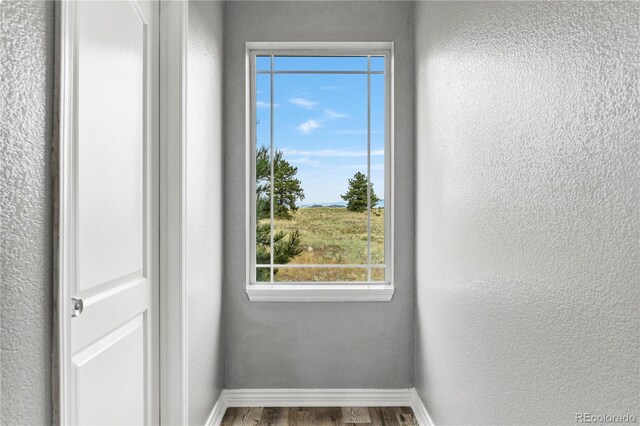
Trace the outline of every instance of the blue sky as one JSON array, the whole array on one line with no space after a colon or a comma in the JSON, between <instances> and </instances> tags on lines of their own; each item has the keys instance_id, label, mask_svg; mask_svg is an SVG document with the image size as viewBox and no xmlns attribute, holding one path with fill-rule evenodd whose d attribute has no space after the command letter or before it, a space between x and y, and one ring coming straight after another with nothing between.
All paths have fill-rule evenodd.
<instances>
[{"instance_id":1,"label":"blue sky","mask_svg":"<svg viewBox=\"0 0 640 426\"><path fill-rule=\"evenodd\" d=\"M275 149L283 151L286 160L298 168L298 177L302 182L306 197L302 204L325 203L342 201L340 195L346 192L349 180L358 170L366 174L367 168L367 74L274 74L274 135ZM371 80L371 175L375 191L379 198L384 198L384 75L373 74ZM316 58L276 57L275 70L366 70L366 58ZM271 91L269 74L257 74L256 79L257 144L269 146L270 141L270 103ZM258 69L269 69L268 58L258 60ZM376 67L383 65L381 59L374 62Z\"/></svg>"}]
</instances>

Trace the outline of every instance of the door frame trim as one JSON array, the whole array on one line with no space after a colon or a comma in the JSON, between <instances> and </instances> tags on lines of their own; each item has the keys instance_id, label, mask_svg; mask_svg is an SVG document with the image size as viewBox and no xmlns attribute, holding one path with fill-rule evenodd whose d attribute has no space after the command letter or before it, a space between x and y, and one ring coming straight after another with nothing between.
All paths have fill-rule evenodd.
<instances>
[{"instance_id":1,"label":"door frame trim","mask_svg":"<svg viewBox=\"0 0 640 426\"><path fill-rule=\"evenodd\" d=\"M160 230L159 288L160 414L160 424L187 424L187 364L186 279L185 272L186 234L185 230L186 182L185 176L186 116L186 84L188 5L186 1L160 2L159 41L160 104L159 165ZM75 9L73 0L55 1L55 33L54 128L52 157L54 194L54 236L53 316L52 383L54 424L69 424L71 419L70 370L71 351L69 335L71 312L69 292L65 285L74 269L73 258L69 252L68 242L73 238L69 203L73 194L69 178L75 173L71 153L74 126L77 118L73 100L76 22L74 17Z\"/></svg>"},{"instance_id":2,"label":"door frame trim","mask_svg":"<svg viewBox=\"0 0 640 426\"><path fill-rule=\"evenodd\" d=\"M54 335L52 384L54 405L54 422L58 424L69 424L71 419L70 370L71 351L69 334L71 313L69 304L70 296L66 283L74 269L69 251L69 243L74 237L72 233L70 204L72 195L70 179L74 172L72 159L73 127L76 117L73 99L76 22L74 18L75 6L66 1L55 2L55 82L54 95L56 99L54 112L57 121L54 127L53 159L54 203L54 298Z\"/></svg>"},{"instance_id":3,"label":"door frame trim","mask_svg":"<svg viewBox=\"0 0 640 426\"><path fill-rule=\"evenodd\" d=\"M188 7L188 1L160 1L160 217L160 424L188 424L188 383L187 318L186 259L186 100Z\"/></svg>"}]
</instances>

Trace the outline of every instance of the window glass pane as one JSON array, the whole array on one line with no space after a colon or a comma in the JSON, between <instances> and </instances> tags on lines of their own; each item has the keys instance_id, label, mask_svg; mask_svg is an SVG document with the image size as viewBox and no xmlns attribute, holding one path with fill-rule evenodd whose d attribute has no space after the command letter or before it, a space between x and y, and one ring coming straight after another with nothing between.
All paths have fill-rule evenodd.
<instances>
[{"instance_id":1,"label":"window glass pane","mask_svg":"<svg viewBox=\"0 0 640 426\"><path fill-rule=\"evenodd\" d=\"M367 268L302 268L292 268L280 267L275 275L275 281L282 283L291 282L361 282L367 280Z\"/></svg>"},{"instance_id":2,"label":"window glass pane","mask_svg":"<svg viewBox=\"0 0 640 426\"><path fill-rule=\"evenodd\" d=\"M255 109L256 156L255 160L256 188L256 210L255 214L256 224L256 264L270 264L271 253L270 196L270 120L271 116L270 101L271 96L270 75L258 74L256 78ZM258 268L256 276L258 282L270 281L270 269Z\"/></svg>"},{"instance_id":3,"label":"window glass pane","mask_svg":"<svg viewBox=\"0 0 640 426\"><path fill-rule=\"evenodd\" d=\"M385 162L385 75L371 75L371 185L372 202L371 221L371 242L372 264L385 264L385 258L384 245L385 239L385 228L384 224L385 202L384 166Z\"/></svg>"},{"instance_id":4,"label":"window glass pane","mask_svg":"<svg viewBox=\"0 0 640 426\"><path fill-rule=\"evenodd\" d=\"M366 175L367 169L367 75L277 74L275 78L275 103L282 106L276 110L274 118L274 137L277 154L275 165L277 170L275 186L276 196L275 247L276 263L309 264L367 264L367 252ZM353 202L353 211L348 209L348 201L341 196L348 194L350 180L357 172L361 174L355 185L360 185L360 193L354 192L360 199ZM297 281L293 278L297 270L292 270L288 272L290 280ZM298 279L304 281L305 274Z\"/></svg>"},{"instance_id":5,"label":"window glass pane","mask_svg":"<svg viewBox=\"0 0 640 426\"><path fill-rule=\"evenodd\" d=\"M385 268L372 268L371 275L371 281L376 282L385 282Z\"/></svg>"},{"instance_id":6,"label":"window glass pane","mask_svg":"<svg viewBox=\"0 0 640 426\"><path fill-rule=\"evenodd\" d=\"M256 282L270 282L270 268L264 267L260 267L256 268Z\"/></svg>"},{"instance_id":7,"label":"window glass pane","mask_svg":"<svg viewBox=\"0 0 640 426\"><path fill-rule=\"evenodd\" d=\"M385 240L385 76L360 74L256 74L255 104L256 190L256 265L256 282L270 282L272 277L271 261L277 265L300 265L296 267L281 266L273 269L273 281L278 282L338 282L385 281ZM367 70L367 61L365 57L275 57L276 68L296 70ZM270 56L256 58L257 69L270 69ZM384 70L384 57L372 57L372 69ZM369 241L371 250L371 264L377 265L368 275ZM274 172L273 199L271 195L271 173L272 163ZM367 209L367 192L371 194L371 210ZM355 265L338 268L324 265ZM273 160L270 154L273 132ZM273 229L271 219L272 207L274 212ZM308 267L304 265L323 265L319 267ZM371 226L368 234L368 218ZM367 91L369 81L371 92Z\"/></svg>"},{"instance_id":8,"label":"window glass pane","mask_svg":"<svg viewBox=\"0 0 640 426\"><path fill-rule=\"evenodd\" d=\"M371 59L371 71L384 71L385 60L385 56L372 56Z\"/></svg>"},{"instance_id":9,"label":"window glass pane","mask_svg":"<svg viewBox=\"0 0 640 426\"><path fill-rule=\"evenodd\" d=\"M270 71L271 69L271 57L269 56L257 56L256 59L256 70L261 71Z\"/></svg>"},{"instance_id":10,"label":"window glass pane","mask_svg":"<svg viewBox=\"0 0 640 426\"><path fill-rule=\"evenodd\" d=\"M308 56L303 57L297 56L276 56L274 59L274 70L279 71L346 71L367 71L367 56L357 56L353 57L341 56L334 57L328 56L316 56L318 57Z\"/></svg>"}]
</instances>

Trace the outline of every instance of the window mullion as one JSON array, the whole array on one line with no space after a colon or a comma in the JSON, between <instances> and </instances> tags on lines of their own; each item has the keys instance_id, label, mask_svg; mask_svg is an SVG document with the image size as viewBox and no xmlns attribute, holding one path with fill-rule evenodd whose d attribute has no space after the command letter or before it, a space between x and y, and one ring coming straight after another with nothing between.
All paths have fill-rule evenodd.
<instances>
[{"instance_id":1,"label":"window mullion","mask_svg":"<svg viewBox=\"0 0 640 426\"><path fill-rule=\"evenodd\" d=\"M270 84L271 88L270 93L270 164L270 239L270 282L274 282L274 266L273 268L274 260L274 188L275 184L274 179L274 56L271 54L271 65Z\"/></svg>"},{"instance_id":2,"label":"window mullion","mask_svg":"<svg viewBox=\"0 0 640 426\"><path fill-rule=\"evenodd\" d=\"M371 257L371 73L371 58L370 54L367 58L367 262L368 266L367 271L367 281L371 282L371 265L372 261Z\"/></svg>"}]
</instances>

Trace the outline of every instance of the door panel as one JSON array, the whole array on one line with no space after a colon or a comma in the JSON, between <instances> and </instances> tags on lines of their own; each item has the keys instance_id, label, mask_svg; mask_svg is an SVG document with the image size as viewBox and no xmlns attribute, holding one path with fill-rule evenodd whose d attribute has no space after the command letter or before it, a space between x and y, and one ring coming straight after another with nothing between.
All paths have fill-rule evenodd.
<instances>
[{"instance_id":1,"label":"door panel","mask_svg":"<svg viewBox=\"0 0 640 426\"><path fill-rule=\"evenodd\" d=\"M62 200L63 222L61 240L67 273L62 275L69 304L72 297L83 300L83 313L66 321L68 336L62 339L68 353L63 369L63 395L67 398L61 420L70 424L157 424L159 420L159 324L158 320L159 198L159 105L159 4L155 1L80 1L61 3L72 47L71 63L69 138L63 141L62 153L69 166L67 175L63 168L61 185L70 190Z\"/></svg>"},{"instance_id":2,"label":"door panel","mask_svg":"<svg viewBox=\"0 0 640 426\"><path fill-rule=\"evenodd\" d=\"M145 256L145 197L144 160L146 104L145 99L145 84L149 80L145 74L146 25L134 4L127 2L79 2L77 8L78 30L78 219L79 228L78 233L79 290L83 291L98 285L111 282L116 285L143 275Z\"/></svg>"},{"instance_id":3,"label":"door panel","mask_svg":"<svg viewBox=\"0 0 640 426\"><path fill-rule=\"evenodd\" d=\"M144 377L146 369L145 347L147 343L145 334L146 322L144 315L139 315L119 328L105 335L99 340L75 355L72 360L73 367L72 373L75 377L78 405L77 424L101 424L106 425L129 424L137 425L146 423Z\"/></svg>"}]
</instances>

